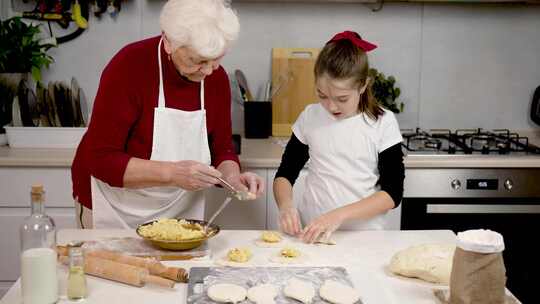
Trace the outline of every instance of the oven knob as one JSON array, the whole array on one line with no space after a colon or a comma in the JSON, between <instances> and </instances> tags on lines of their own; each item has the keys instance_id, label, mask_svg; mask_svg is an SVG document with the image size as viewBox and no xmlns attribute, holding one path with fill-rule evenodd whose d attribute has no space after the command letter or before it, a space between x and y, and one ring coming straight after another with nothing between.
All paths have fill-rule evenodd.
<instances>
[{"instance_id":1,"label":"oven knob","mask_svg":"<svg viewBox=\"0 0 540 304\"><path fill-rule=\"evenodd\" d=\"M453 181L452 179L451 185L452 189L457 190L461 188L461 183L458 179L454 179Z\"/></svg>"},{"instance_id":2,"label":"oven knob","mask_svg":"<svg viewBox=\"0 0 540 304\"><path fill-rule=\"evenodd\" d=\"M513 184L512 180L508 179L506 179L504 183L504 186L506 190L511 191L514 185Z\"/></svg>"}]
</instances>

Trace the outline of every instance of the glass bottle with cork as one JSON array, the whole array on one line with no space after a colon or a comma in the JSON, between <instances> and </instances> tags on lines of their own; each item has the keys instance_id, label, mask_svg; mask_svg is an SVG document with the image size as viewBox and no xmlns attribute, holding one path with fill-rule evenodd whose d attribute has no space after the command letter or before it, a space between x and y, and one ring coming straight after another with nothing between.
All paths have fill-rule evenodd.
<instances>
[{"instance_id":1,"label":"glass bottle with cork","mask_svg":"<svg viewBox=\"0 0 540 304\"><path fill-rule=\"evenodd\" d=\"M24 304L48 304L58 302L57 254L53 247L56 246L56 231L53 219L46 215L44 206L45 198L45 193L42 184L37 184L32 186L31 191L31 215L25 219L20 227L21 261L21 280L22 298Z\"/></svg>"}]
</instances>

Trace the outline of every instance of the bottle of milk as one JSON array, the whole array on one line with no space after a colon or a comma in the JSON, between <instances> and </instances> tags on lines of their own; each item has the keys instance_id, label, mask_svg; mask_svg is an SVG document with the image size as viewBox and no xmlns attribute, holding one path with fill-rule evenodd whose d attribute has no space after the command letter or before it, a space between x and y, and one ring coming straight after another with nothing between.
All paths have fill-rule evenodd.
<instances>
[{"instance_id":1,"label":"bottle of milk","mask_svg":"<svg viewBox=\"0 0 540 304\"><path fill-rule=\"evenodd\" d=\"M31 215L24 220L20 228L21 252L21 281L23 304L49 304L57 302L58 298L57 255L54 249L56 245L56 231L54 221L44 213L44 204L45 198L43 186L38 184L32 186L31 193Z\"/></svg>"}]
</instances>

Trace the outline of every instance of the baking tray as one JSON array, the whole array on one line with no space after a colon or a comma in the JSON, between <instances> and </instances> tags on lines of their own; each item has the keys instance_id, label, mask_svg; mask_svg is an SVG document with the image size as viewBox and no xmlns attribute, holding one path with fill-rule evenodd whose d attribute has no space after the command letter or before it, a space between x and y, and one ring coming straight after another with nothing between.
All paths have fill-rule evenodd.
<instances>
[{"instance_id":1,"label":"baking tray","mask_svg":"<svg viewBox=\"0 0 540 304\"><path fill-rule=\"evenodd\" d=\"M318 291L322 284L327 279L335 280L350 286L354 286L351 281L344 267L239 267L192 267L190 270L187 297L187 303L200 304L212 304L217 303L207 298L206 291L209 286L219 283L232 283L248 288L264 283L268 283L273 284L279 287L279 293L274 302L278 304L293 303L301 303L293 299L287 298L283 295L283 289L288 279L294 277L311 282L317 291L312 303L328 303L319 297ZM239 303L253 303L247 299ZM363 304L361 299L354 304Z\"/></svg>"}]
</instances>

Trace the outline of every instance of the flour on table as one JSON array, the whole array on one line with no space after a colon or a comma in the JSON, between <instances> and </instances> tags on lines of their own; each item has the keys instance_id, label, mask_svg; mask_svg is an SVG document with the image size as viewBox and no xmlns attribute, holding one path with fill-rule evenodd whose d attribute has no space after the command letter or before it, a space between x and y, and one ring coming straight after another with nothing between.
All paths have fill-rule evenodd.
<instances>
[{"instance_id":1,"label":"flour on table","mask_svg":"<svg viewBox=\"0 0 540 304\"><path fill-rule=\"evenodd\" d=\"M288 281L284 289L285 296L295 299L301 302L306 304L311 303L315 294L315 289L311 283L306 281L301 280L296 278L292 278L288 280Z\"/></svg>"},{"instance_id":2,"label":"flour on table","mask_svg":"<svg viewBox=\"0 0 540 304\"><path fill-rule=\"evenodd\" d=\"M356 302L360 299L360 295L357 290L349 286L339 282L332 280L326 280L319 290L319 294L321 298L331 303L338 304L352 304Z\"/></svg>"},{"instance_id":3,"label":"flour on table","mask_svg":"<svg viewBox=\"0 0 540 304\"><path fill-rule=\"evenodd\" d=\"M223 283L215 284L209 287L207 291L207 295L211 300L222 303L235 303L243 301L246 298L247 292L245 288L241 286L235 284Z\"/></svg>"}]
</instances>

